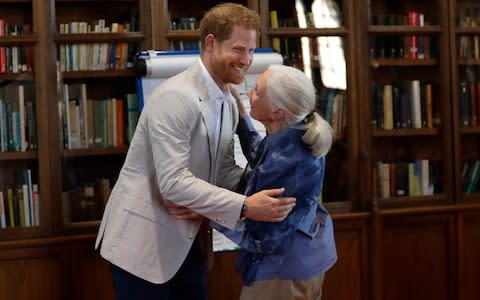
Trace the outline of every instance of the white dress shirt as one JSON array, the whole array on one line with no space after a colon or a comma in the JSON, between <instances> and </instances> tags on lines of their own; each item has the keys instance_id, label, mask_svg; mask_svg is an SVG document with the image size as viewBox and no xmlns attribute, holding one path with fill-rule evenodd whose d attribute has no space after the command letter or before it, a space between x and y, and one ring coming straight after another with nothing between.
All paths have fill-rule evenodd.
<instances>
[{"instance_id":1,"label":"white dress shirt","mask_svg":"<svg viewBox=\"0 0 480 300\"><path fill-rule=\"evenodd\" d=\"M224 101L230 97L230 93L227 89L226 93L222 91L212 77L204 65L201 59L199 59L202 72L204 76L207 83L208 93L211 100L211 108L214 113L215 117L215 138L214 136L215 141L214 146L215 144L215 153L217 152L221 126L222 118L222 109Z\"/></svg>"}]
</instances>

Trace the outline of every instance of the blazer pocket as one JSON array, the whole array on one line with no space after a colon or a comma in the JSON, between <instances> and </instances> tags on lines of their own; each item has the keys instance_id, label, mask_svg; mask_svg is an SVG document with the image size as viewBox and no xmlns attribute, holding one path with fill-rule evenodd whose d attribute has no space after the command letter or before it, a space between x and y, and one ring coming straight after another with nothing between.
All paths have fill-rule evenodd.
<instances>
[{"instance_id":1,"label":"blazer pocket","mask_svg":"<svg viewBox=\"0 0 480 300\"><path fill-rule=\"evenodd\" d=\"M168 213L158 206L156 206L138 199L131 199L123 209L131 213L149 220L158 224L162 224L166 223L169 217Z\"/></svg>"}]
</instances>

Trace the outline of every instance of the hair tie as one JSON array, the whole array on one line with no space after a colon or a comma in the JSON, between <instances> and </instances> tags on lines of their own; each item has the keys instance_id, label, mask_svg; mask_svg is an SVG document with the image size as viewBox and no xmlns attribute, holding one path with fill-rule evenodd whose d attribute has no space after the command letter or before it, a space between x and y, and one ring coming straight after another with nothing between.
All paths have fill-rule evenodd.
<instances>
[{"instance_id":1,"label":"hair tie","mask_svg":"<svg viewBox=\"0 0 480 300\"><path fill-rule=\"evenodd\" d=\"M306 124L312 121L314 116L314 111L311 112L305 116L305 117L302 121L302 123Z\"/></svg>"}]
</instances>

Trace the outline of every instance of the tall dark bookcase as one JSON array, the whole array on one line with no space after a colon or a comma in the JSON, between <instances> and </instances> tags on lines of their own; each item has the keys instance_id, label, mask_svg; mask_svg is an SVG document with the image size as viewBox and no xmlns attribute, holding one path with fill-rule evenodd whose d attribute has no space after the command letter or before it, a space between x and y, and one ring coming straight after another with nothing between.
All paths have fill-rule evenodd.
<instances>
[{"instance_id":1,"label":"tall dark bookcase","mask_svg":"<svg viewBox=\"0 0 480 300\"><path fill-rule=\"evenodd\" d=\"M358 51L359 61L369 62L360 69L362 81L361 88L362 109L359 117L361 129L361 149L366 155L362 168L368 176L364 176L365 184L364 199L370 204L388 207L423 206L432 204L453 203L452 168L453 151L451 136L450 86L444 83L449 81L449 50L441 45L449 44L447 3L440 1L430 1L426 4L421 1L404 2L395 4L384 1L371 1L368 11L364 10L362 24L368 24L358 36L362 51ZM428 7L434 5L435 15Z\"/></svg>"},{"instance_id":2,"label":"tall dark bookcase","mask_svg":"<svg viewBox=\"0 0 480 300\"><path fill-rule=\"evenodd\" d=\"M375 300L418 299L471 300L480 298L480 288L476 283L480 274L480 199L479 194L480 150L480 4L473 0L409 0L403 1L373 0L234 0L260 13L263 23L257 46L272 48L283 56L285 64L297 67L310 75L318 90L318 110L334 127L336 139L328 158L322 201L333 216L339 262L327 273L322 298ZM128 140L103 144L83 136L84 144L66 134L65 105L80 111L82 102L98 103L111 98L126 100L135 93L136 74L131 67L131 55L138 50L188 50L199 46L198 24L203 13L221 1L125 0L0 0L0 22L19 25L0 35L0 100L5 101L5 92L13 106L21 102L11 91L24 90L26 137L7 146L0 144L0 190L23 188L26 172L38 189L39 202L18 202L18 224L1 226L0 235L0 299L34 299L41 295L50 299L114 299L109 266L93 248L104 202L98 201L94 210L71 214L77 204L90 201L104 188L113 184L128 150ZM240 276L233 269L236 252L215 253L214 269L209 274L209 299L237 299L241 288ZM111 50L113 45L124 50L108 57L108 64L92 57L92 53ZM12 60L17 57L17 65L2 72L2 50ZM34 205L38 215L26 223L25 205ZM0 128L7 128L15 117L0 115ZM91 32L82 32L80 23L89 23ZM112 111L105 110L100 116L111 118ZM98 32L100 23L110 30ZM129 29L111 32L120 25Z\"/></svg>"}]
</instances>

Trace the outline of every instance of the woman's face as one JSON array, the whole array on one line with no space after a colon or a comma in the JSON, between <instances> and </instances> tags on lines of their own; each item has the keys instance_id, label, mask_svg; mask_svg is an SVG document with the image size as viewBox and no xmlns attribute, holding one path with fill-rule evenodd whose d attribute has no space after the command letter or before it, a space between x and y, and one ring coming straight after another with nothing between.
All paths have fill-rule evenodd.
<instances>
[{"instance_id":1,"label":"woman's face","mask_svg":"<svg viewBox=\"0 0 480 300\"><path fill-rule=\"evenodd\" d=\"M273 110L269 99L268 98L266 89L267 81L270 75L270 71L266 71L260 75L256 82L256 84L254 88L248 91L248 96L250 97L250 101L251 107L250 116L256 120L264 124L264 127L272 121L271 119Z\"/></svg>"}]
</instances>

